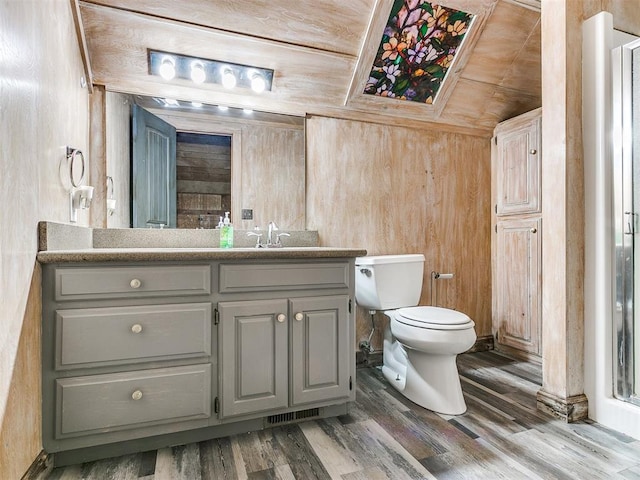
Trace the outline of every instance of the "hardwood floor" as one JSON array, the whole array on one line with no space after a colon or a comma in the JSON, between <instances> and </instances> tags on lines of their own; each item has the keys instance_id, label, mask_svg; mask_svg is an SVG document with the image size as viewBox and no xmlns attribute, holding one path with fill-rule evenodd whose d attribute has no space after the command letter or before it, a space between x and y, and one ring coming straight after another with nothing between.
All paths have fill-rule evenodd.
<instances>
[{"instance_id":1,"label":"hardwood floor","mask_svg":"<svg viewBox=\"0 0 640 480\"><path fill-rule=\"evenodd\" d=\"M342 417L318 420L149 452L54 469L48 478L52 480L94 479L107 480L142 479L146 480L271 479L338 479L342 480L427 479L640 479L640 442L592 422L565 423L537 410L535 396L541 381L540 367L492 352L459 355L458 364L468 411L462 416L444 416L422 409L406 399L388 385L377 368L362 368L357 371L357 400L350 413Z\"/></svg>"}]
</instances>

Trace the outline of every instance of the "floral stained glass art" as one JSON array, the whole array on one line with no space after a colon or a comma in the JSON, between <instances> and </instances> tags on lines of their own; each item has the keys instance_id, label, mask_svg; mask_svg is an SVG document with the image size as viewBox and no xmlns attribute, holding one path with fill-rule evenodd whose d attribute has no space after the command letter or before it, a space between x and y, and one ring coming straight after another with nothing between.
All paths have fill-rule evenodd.
<instances>
[{"instance_id":1,"label":"floral stained glass art","mask_svg":"<svg viewBox=\"0 0 640 480\"><path fill-rule=\"evenodd\" d=\"M473 18L472 14L437 5L424 0L396 0L394 4L377 53L364 93L374 95L429 104L432 104L458 49L470 27Z\"/></svg>"}]
</instances>

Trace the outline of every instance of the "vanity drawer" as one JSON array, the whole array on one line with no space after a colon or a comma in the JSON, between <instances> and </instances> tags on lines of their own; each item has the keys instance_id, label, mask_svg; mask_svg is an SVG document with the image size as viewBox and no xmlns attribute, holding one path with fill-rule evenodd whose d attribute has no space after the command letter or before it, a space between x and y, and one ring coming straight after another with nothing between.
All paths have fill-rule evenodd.
<instances>
[{"instance_id":1,"label":"vanity drawer","mask_svg":"<svg viewBox=\"0 0 640 480\"><path fill-rule=\"evenodd\" d=\"M59 267L55 269L55 300L60 301L86 299L99 299L166 296L205 295L210 294L211 273L209 265L166 265L164 266L136 266L81 268L77 267Z\"/></svg>"},{"instance_id":2,"label":"vanity drawer","mask_svg":"<svg viewBox=\"0 0 640 480\"><path fill-rule=\"evenodd\" d=\"M192 303L188 304L178 304L57 310L55 321L56 342L55 355L55 368L59 370L148 361L209 356L211 352L211 336L212 308L210 303Z\"/></svg>"},{"instance_id":3,"label":"vanity drawer","mask_svg":"<svg viewBox=\"0 0 640 480\"><path fill-rule=\"evenodd\" d=\"M61 438L126 429L130 429L165 423L209 418L210 414L211 394L211 364L203 364L179 367L60 379L56 380L56 438Z\"/></svg>"},{"instance_id":4,"label":"vanity drawer","mask_svg":"<svg viewBox=\"0 0 640 480\"><path fill-rule=\"evenodd\" d=\"M332 288L349 288L349 262L336 262L334 263L307 263L285 264L254 264L250 263L234 264L221 264L219 268L219 289L221 293L279 290L285 289L290 290Z\"/></svg>"}]
</instances>

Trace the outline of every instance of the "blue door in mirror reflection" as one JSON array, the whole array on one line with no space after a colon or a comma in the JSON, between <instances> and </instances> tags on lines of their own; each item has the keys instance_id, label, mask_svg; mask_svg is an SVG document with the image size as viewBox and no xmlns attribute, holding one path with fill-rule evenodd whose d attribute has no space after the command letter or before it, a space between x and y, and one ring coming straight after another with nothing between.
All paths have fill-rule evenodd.
<instances>
[{"instance_id":1,"label":"blue door in mirror reflection","mask_svg":"<svg viewBox=\"0 0 640 480\"><path fill-rule=\"evenodd\" d=\"M173 126L139 106L133 105L132 136L133 141L132 150L132 227L149 228L176 228L176 130Z\"/></svg>"}]
</instances>

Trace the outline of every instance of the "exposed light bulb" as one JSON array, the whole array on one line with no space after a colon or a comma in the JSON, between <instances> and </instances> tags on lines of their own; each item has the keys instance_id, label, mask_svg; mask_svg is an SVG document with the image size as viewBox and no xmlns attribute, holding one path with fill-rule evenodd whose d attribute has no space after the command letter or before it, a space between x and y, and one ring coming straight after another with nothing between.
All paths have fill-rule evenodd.
<instances>
[{"instance_id":1,"label":"exposed light bulb","mask_svg":"<svg viewBox=\"0 0 640 480\"><path fill-rule=\"evenodd\" d=\"M251 77L251 87L253 91L257 93L261 93L265 90L266 86L266 82L264 78L261 74L257 73L254 73Z\"/></svg>"},{"instance_id":2,"label":"exposed light bulb","mask_svg":"<svg viewBox=\"0 0 640 480\"><path fill-rule=\"evenodd\" d=\"M191 63L191 71L190 75L193 82L197 84L202 84L206 79L206 74L203 63L199 61L195 61Z\"/></svg>"},{"instance_id":3,"label":"exposed light bulb","mask_svg":"<svg viewBox=\"0 0 640 480\"><path fill-rule=\"evenodd\" d=\"M237 82L236 76L231 68L227 67L223 67L222 72L222 84L225 88L230 89L235 87Z\"/></svg>"},{"instance_id":4,"label":"exposed light bulb","mask_svg":"<svg viewBox=\"0 0 640 480\"><path fill-rule=\"evenodd\" d=\"M166 80L170 80L174 78L176 73L175 64L175 60L171 57L164 57L162 61L158 70L161 77Z\"/></svg>"}]
</instances>

